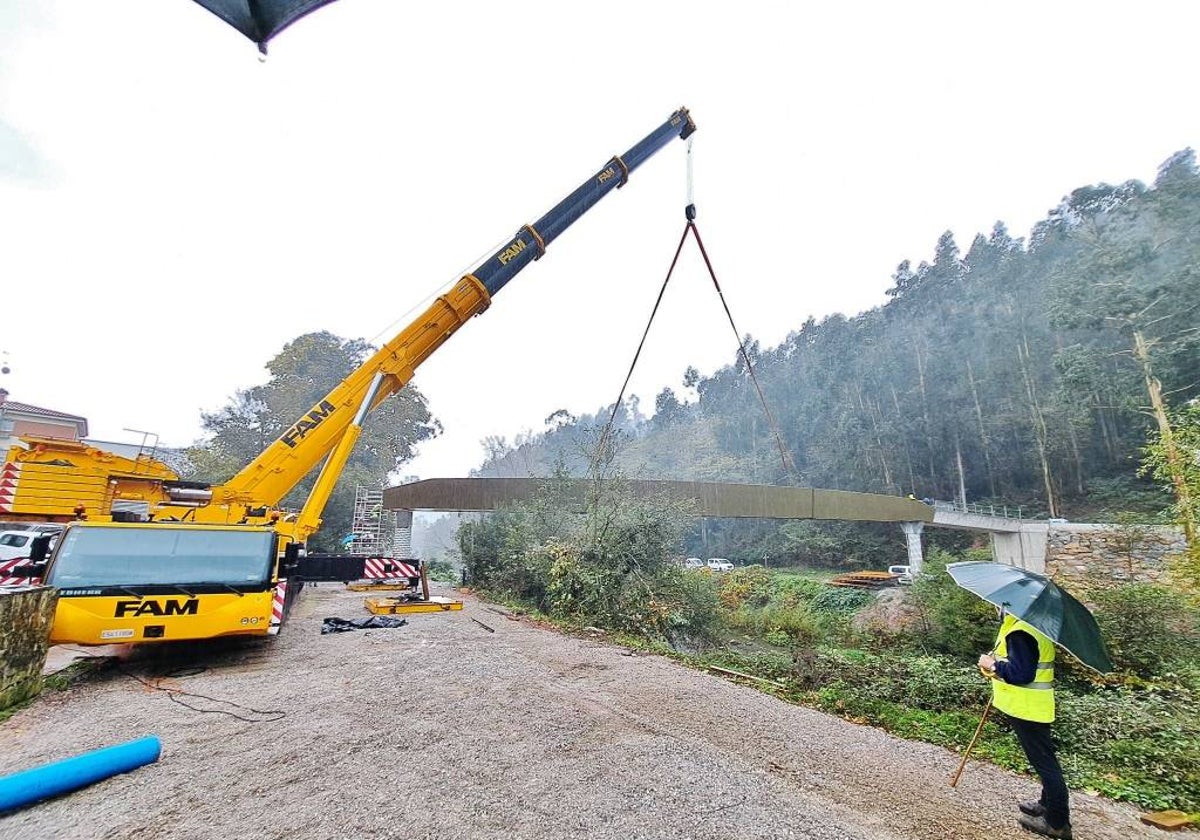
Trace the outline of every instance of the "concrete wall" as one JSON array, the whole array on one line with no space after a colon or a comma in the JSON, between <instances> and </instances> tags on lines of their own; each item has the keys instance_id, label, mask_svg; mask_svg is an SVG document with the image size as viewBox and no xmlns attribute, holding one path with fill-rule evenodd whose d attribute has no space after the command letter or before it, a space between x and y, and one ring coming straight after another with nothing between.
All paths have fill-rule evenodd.
<instances>
[{"instance_id":1,"label":"concrete wall","mask_svg":"<svg viewBox=\"0 0 1200 840\"><path fill-rule=\"evenodd\" d=\"M57 589L39 586L5 591L0 589L0 710L38 694L42 686L42 671L48 646L49 633L58 598Z\"/></svg>"},{"instance_id":2,"label":"concrete wall","mask_svg":"<svg viewBox=\"0 0 1200 840\"><path fill-rule=\"evenodd\" d=\"M1084 588L1099 586L1113 586L1132 581L1153 582L1161 580L1166 574L1172 559L1184 553L1187 546L1180 528L1159 526L1132 526L1084 524L1050 525L1047 537L1045 574L1071 587L1072 581Z\"/></svg>"},{"instance_id":3,"label":"concrete wall","mask_svg":"<svg viewBox=\"0 0 1200 840\"><path fill-rule=\"evenodd\" d=\"M1009 533L992 532L991 543L994 560L1039 574L1046 574L1047 540L1047 525L1042 523L1024 523L1019 532Z\"/></svg>"}]
</instances>

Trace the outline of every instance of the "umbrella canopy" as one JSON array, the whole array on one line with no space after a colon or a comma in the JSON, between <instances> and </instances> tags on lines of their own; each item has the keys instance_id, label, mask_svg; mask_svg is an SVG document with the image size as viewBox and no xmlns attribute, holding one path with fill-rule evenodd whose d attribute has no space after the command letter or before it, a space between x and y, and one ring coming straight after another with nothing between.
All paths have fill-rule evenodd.
<instances>
[{"instance_id":1,"label":"umbrella canopy","mask_svg":"<svg viewBox=\"0 0 1200 840\"><path fill-rule=\"evenodd\" d=\"M1113 667L1094 617L1085 606L1046 577L1005 564L990 562L960 562L946 565L947 571L958 585L1033 626L1086 665L1102 673L1113 671Z\"/></svg>"},{"instance_id":2,"label":"umbrella canopy","mask_svg":"<svg viewBox=\"0 0 1200 840\"><path fill-rule=\"evenodd\" d=\"M266 53L269 40L299 18L333 0L195 0L257 44L261 53Z\"/></svg>"}]
</instances>

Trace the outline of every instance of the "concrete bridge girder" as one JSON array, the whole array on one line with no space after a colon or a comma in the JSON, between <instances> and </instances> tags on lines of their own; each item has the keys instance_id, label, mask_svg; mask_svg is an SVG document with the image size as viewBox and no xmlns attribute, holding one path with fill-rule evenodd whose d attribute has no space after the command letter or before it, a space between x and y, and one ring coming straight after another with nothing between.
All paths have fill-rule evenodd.
<instances>
[{"instance_id":1,"label":"concrete bridge girder","mask_svg":"<svg viewBox=\"0 0 1200 840\"><path fill-rule=\"evenodd\" d=\"M937 508L931 526L988 533L994 561L1021 568L1040 574L1044 573L1047 550L1048 523L977 514ZM910 565L913 550L910 537Z\"/></svg>"},{"instance_id":2,"label":"concrete bridge girder","mask_svg":"<svg viewBox=\"0 0 1200 840\"><path fill-rule=\"evenodd\" d=\"M1016 533L1026 524L1023 520L946 510L938 507L934 513L932 524L936 526L959 530L982 531L993 533Z\"/></svg>"}]
</instances>

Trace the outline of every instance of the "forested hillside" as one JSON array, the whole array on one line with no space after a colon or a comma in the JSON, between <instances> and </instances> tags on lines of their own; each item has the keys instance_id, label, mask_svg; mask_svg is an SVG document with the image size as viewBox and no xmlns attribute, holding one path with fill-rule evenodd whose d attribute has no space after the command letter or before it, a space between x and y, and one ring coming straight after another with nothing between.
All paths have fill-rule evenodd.
<instances>
[{"instance_id":1,"label":"forested hillside","mask_svg":"<svg viewBox=\"0 0 1200 840\"><path fill-rule=\"evenodd\" d=\"M649 418L631 401L617 412L624 440L616 464L629 477L788 483L948 499L999 500L1052 516L1095 507L1152 510L1168 502L1137 476L1141 449L1152 426L1147 376L1159 378L1168 404L1179 406L1200 394L1200 174L1190 148L1166 160L1150 188L1138 181L1077 188L1033 228L1028 240L1013 237L1001 222L962 249L949 230L939 237L932 263L899 263L885 304L852 317L838 315L801 324L779 346L765 348L748 336L745 347L795 466L794 475L785 469L766 415L741 357L707 377L688 369L680 390L663 389ZM578 418L555 411L543 432L523 435L513 446L493 439L479 475L547 475L559 462L575 475L584 473L598 431L612 407Z\"/></svg>"}]
</instances>

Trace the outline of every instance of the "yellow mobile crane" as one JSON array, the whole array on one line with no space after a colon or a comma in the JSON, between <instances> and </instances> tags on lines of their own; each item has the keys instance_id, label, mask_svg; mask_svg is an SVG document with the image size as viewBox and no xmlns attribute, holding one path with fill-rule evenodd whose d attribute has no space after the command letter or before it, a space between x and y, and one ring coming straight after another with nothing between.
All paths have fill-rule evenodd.
<instances>
[{"instance_id":1,"label":"yellow mobile crane","mask_svg":"<svg viewBox=\"0 0 1200 840\"><path fill-rule=\"evenodd\" d=\"M371 409L410 381L416 368L471 317L482 313L499 290L529 263L541 257L548 245L607 193L626 184L629 174L675 137L686 138L696 129L686 109L681 109L622 156L611 158L600 170L535 223L524 225L506 244L455 285L288 428L256 458L225 483L209 487L162 480L160 497L152 500L152 522L77 521L70 523L47 561L47 539L38 539L24 575L58 588L60 596L51 634L54 643L96 644L207 639L226 635L268 635L280 631L304 573L299 548L319 526L321 514ZM275 506L324 458L322 470L300 513L294 518L280 516Z\"/></svg>"}]
</instances>

